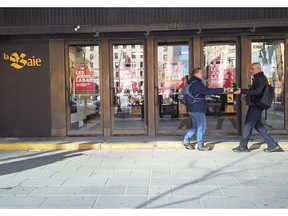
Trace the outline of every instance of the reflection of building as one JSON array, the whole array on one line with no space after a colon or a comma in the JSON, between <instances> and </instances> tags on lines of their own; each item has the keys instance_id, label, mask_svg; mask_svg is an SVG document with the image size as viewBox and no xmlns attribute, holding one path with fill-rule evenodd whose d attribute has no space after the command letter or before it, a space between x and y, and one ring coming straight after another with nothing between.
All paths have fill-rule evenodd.
<instances>
[{"instance_id":1,"label":"reflection of building","mask_svg":"<svg viewBox=\"0 0 288 216\"><path fill-rule=\"evenodd\" d=\"M236 64L236 46L234 45L211 45L207 44L204 48L205 59L205 63L208 82L209 87L230 87L230 83L233 81L236 81L236 76L235 72Z\"/></svg>"},{"instance_id":2,"label":"reflection of building","mask_svg":"<svg viewBox=\"0 0 288 216\"><path fill-rule=\"evenodd\" d=\"M131 90L144 91L144 60L143 45L114 45L113 48L113 55L114 77L114 86L116 86L118 91L127 91Z\"/></svg>"},{"instance_id":3,"label":"reflection of building","mask_svg":"<svg viewBox=\"0 0 288 216\"><path fill-rule=\"evenodd\" d=\"M158 46L158 85L160 92L164 91L165 90L174 89L175 92L177 88L178 89L183 87L183 82L185 73L189 66L188 61L188 54L185 53L185 57L183 58L184 54L183 53L184 49L188 46L176 46L171 45L169 46Z\"/></svg>"},{"instance_id":4,"label":"reflection of building","mask_svg":"<svg viewBox=\"0 0 288 216\"><path fill-rule=\"evenodd\" d=\"M100 86L100 72L99 55L99 47L97 46L87 46L85 51L86 53L87 59L89 59L89 63L92 70L93 68L94 74L95 84L98 86ZM97 93L99 93L99 89L98 88Z\"/></svg>"},{"instance_id":5,"label":"reflection of building","mask_svg":"<svg viewBox=\"0 0 288 216\"><path fill-rule=\"evenodd\" d=\"M208 62L212 63L215 60L220 62L216 62L221 65L220 67L226 68L228 67L233 68L236 66L235 57L235 49L236 49L235 45L209 45L209 44L205 46L204 50L205 58L205 62L210 63Z\"/></svg>"},{"instance_id":6,"label":"reflection of building","mask_svg":"<svg viewBox=\"0 0 288 216\"><path fill-rule=\"evenodd\" d=\"M263 71L267 77L268 78L268 82L273 85L275 89L275 93L276 101L283 101L283 94L284 80L283 82L284 75L283 71L284 71L283 65L284 59L284 43L281 41L276 41L278 40L271 42L270 41L266 42L256 42L252 43L252 62L258 62L262 65Z\"/></svg>"}]
</instances>

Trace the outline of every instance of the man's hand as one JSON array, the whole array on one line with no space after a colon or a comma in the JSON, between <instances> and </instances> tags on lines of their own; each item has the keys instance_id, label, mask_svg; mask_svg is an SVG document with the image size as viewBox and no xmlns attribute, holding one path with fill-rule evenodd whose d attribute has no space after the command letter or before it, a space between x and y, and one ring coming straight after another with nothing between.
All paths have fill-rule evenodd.
<instances>
[{"instance_id":1,"label":"man's hand","mask_svg":"<svg viewBox=\"0 0 288 216\"><path fill-rule=\"evenodd\" d=\"M234 94L241 94L241 88L237 88L237 91L234 92Z\"/></svg>"}]
</instances>

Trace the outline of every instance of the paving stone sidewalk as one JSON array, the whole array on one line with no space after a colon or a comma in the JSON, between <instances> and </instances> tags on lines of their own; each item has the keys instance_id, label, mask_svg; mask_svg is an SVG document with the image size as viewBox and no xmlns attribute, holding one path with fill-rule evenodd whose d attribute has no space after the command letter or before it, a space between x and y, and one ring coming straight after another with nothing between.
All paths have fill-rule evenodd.
<instances>
[{"instance_id":1,"label":"paving stone sidewalk","mask_svg":"<svg viewBox=\"0 0 288 216\"><path fill-rule=\"evenodd\" d=\"M169 209L173 208L194 209L261 209L265 208L280 209L288 209L288 151L273 153L266 153L261 149L255 149L248 153L235 153L228 149L215 148L210 152L202 152L197 150L175 149L109 149L87 150L19 151L0 151L0 209L27 209L127 209Z\"/></svg>"}]
</instances>

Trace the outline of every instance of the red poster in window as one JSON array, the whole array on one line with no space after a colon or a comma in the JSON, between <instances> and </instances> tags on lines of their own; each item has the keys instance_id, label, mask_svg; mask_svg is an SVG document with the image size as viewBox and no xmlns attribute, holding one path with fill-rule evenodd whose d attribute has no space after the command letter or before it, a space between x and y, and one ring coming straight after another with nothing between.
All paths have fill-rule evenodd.
<instances>
[{"instance_id":1,"label":"red poster in window","mask_svg":"<svg viewBox=\"0 0 288 216\"><path fill-rule=\"evenodd\" d=\"M209 87L212 88L221 88L222 80L219 80L220 75L219 66L216 61L213 61L209 66L209 79L208 77L209 83Z\"/></svg>"},{"instance_id":2,"label":"red poster in window","mask_svg":"<svg viewBox=\"0 0 288 216\"><path fill-rule=\"evenodd\" d=\"M95 91L94 70L90 68L88 63L82 63L84 62L80 63L79 63L78 67L74 69L74 79L75 91Z\"/></svg>"},{"instance_id":3,"label":"red poster in window","mask_svg":"<svg viewBox=\"0 0 288 216\"><path fill-rule=\"evenodd\" d=\"M235 68L226 68L228 69L224 69L223 83L223 87L227 88L232 87L232 83L235 82L236 78L235 80Z\"/></svg>"},{"instance_id":4,"label":"red poster in window","mask_svg":"<svg viewBox=\"0 0 288 216\"><path fill-rule=\"evenodd\" d=\"M182 65L180 61L173 61L172 63L167 65L164 63L160 62L159 65L163 65L164 66L163 68L159 68L159 72L158 81L159 90L162 91L169 89L180 89L184 87L184 74L185 68L183 64Z\"/></svg>"},{"instance_id":5,"label":"red poster in window","mask_svg":"<svg viewBox=\"0 0 288 216\"><path fill-rule=\"evenodd\" d=\"M128 67L126 68L120 69L119 74L119 90L140 90L140 85L139 87L140 82L140 78L139 71Z\"/></svg>"}]
</instances>

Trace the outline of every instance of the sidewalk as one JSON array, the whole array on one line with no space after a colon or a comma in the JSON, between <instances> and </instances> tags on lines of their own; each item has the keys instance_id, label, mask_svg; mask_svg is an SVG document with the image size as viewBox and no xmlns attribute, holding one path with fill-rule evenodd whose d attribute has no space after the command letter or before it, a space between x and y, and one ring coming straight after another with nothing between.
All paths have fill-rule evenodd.
<instances>
[{"instance_id":1,"label":"sidewalk","mask_svg":"<svg viewBox=\"0 0 288 216\"><path fill-rule=\"evenodd\" d=\"M81 150L104 149L183 149L182 143L183 136L158 136L154 137L140 136L122 136L108 137L96 136L94 137L57 137L35 138L0 138L0 150ZM231 149L238 146L241 137L234 135L205 135L205 142L212 148L222 148ZM249 142L252 148L259 148L263 149L267 146L259 135L252 135L253 141ZM287 135L273 135L273 137L283 149L288 149L288 140ZM195 136L191 143L195 142Z\"/></svg>"},{"instance_id":2,"label":"sidewalk","mask_svg":"<svg viewBox=\"0 0 288 216\"><path fill-rule=\"evenodd\" d=\"M155 139L143 137L114 137L106 140L93 137L79 138L61 138L1 139L1 145L6 146L6 150L0 151L0 209L12 208L17 209L160 209L253 209L271 208L276 209L288 209L288 172L287 168L288 160L287 142L284 136L275 138L285 151L283 152L267 153L262 150L267 145L260 145L261 139L256 138L251 144L252 150L248 153L233 153L230 148L238 145L239 137L227 136L223 137L219 136L207 136L205 140L209 140L213 151L205 152L194 150L186 150L181 145L181 137L159 137ZM37 148L51 146L58 149L78 146L76 150L19 150L7 151L7 146L12 145L27 147L31 148L34 143ZM94 147L98 145L99 149L82 149L86 147Z\"/></svg>"},{"instance_id":3,"label":"sidewalk","mask_svg":"<svg viewBox=\"0 0 288 216\"><path fill-rule=\"evenodd\" d=\"M228 149L215 148L211 151L203 152L195 150L177 149L108 149L86 150L26 151L0 151L0 209L10 208L17 209L27 208L32 209L175 209L179 208L188 209L260 209L265 208L288 209L288 172L287 168L288 156L287 152L265 153L260 149L256 149L248 153L235 153Z\"/></svg>"}]
</instances>

